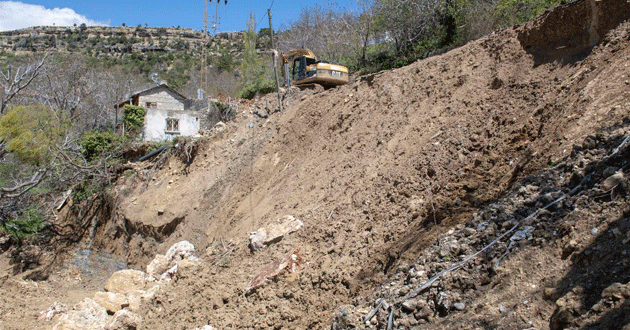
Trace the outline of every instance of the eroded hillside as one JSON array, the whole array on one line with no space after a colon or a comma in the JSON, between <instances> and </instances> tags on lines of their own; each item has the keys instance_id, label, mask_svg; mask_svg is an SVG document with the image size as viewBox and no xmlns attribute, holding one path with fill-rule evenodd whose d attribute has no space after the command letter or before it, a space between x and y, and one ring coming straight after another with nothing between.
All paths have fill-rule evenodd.
<instances>
[{"instance_id":1,"label":"eroded hillside","mask_svg":"<svg viewBox=\"0 0 630 330\"><path fill-rule=\"evenodd\" d=\"M261 115L277 101L271 96L242 106L236 119L190 148L181 148L170 157L134 164L117 182L89 241L91 249L119 256L133 268L144 269L157 253L164 254L172 244L186 239L193 244L202 262L196 269L161 287L153 299L142 303L140 329L189 329L211 325L217 328L278 329L385 328L392 309L392 328L450 328L543 329L582 328L599 318L576 320L593 306L608 280L574 293L562 278L580 278L579 256L568 257L601 237L592 231L593 224L605 233L613 222L620 238L605 245L627 250L627 194L604 194L593 202L571 199L533 223L519 223L532 212L575 188L591 172L597 180L584 189L591 189L617 170L627 174L627 147L606 159L630 132L630 70L630 26L627 22L630 4L621 0L579 1L544 14L537 21L499 32L456 49L402 68L360 78L345 87L323 91L306 90L285 96L285 111ZM17 298L2 297L2 323L8 330L49 326L34 319L37 313L59 299L44 293L68 286L101 288L100 279L71 278L72 271L65 269L54 273L70 280L42 282L40 289L9 288L13 280L5 280L2 288ZM518 223L532 237L503 255L512 237L472 261L466 270L439 281L412 306L399 299L451 264L470 255ZM304 227L258 252L248 248L248 233L290 214L304 223ZM277 278L250 293L245 291L252 277L297 248L307 262L298 272ZM569 292L590 303L563 311L556 303ZM12 301L31 302L26 315L34 320L20 324ZM371 310L377 297L388 301L367 324L358 320ZM628 284L626 254L613 261L622 265L614 281ZM84 291L65 298L70 305L82 300ZM628 322L622 317L606 327L619 329ZM83 221L80 212L58 221ZM576 222L570 229L558 223ZM216 253L228 245L230 253ZM616 311L614 303L602 309Z\"/></svg>"}]
</instances>

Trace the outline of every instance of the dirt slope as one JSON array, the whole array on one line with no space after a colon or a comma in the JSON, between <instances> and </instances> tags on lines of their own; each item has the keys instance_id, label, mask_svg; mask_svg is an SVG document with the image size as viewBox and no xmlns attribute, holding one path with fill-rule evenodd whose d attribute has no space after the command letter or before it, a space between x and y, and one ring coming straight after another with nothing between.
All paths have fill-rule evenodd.
<instances>
[{"instance_id":1,"label":"dirt slope","mask_svg":"<svg viewBox=\"0 0 630 330\"><path fill-rule=\"evenodd\" d=\"M620 0L578 1L545 14L532 23L499 32L449 52L394 70L358 78L353 84L321 92L303 91L287 96L285 111L262 118L253 114L274 103L273 96L242 106L236 119L224 131L178 157L171 157L163 168L153 170L154 163L141 164L119 178L107 218L97 225L91 248L121 256L133 267L143 269L156 253L164 253L175 242L185 239L194 244L208 265L197 275L184 277L158 293L156 300L143 307L143 329L189 329L209 324L218 328L330 329L334 309L344 304L356 313L368 311L377 295L388 298L402 274L421 260L431 263L445 263L435 259L435 242L449 239L452 228L464 229L493 205L519 206L507 197L528 184L523 178L538 177L536 195L558 188L570 189L567 173L557 171L545 176L543 170L575 160L587 135L611 147L627 130L630 105L630 24L621 22L630 15L630 3ZM479 263L474 291L468 287L456 292L469 306L476 300L481 307L465 310L466 315L442 313L434 303L437 316L420 322L397 310L395 327L474 328L550 328L555 308L552 301L528 298L533 307L523 318L503 323L496 302L522 298L523 283L560 280L566 272L580 272L553 249L538 243L507 256L502 266L508 275L495 278L496 270L490 265L495 252ZM297 246L310 263L296 276L283 277L245 296L245 288L253 276ZM304 228L262 251L251 253L247 246L247 233L289 213L304 222ZM501 221L484 239L470 240L468 254L507 229L501 223L525 217L506 206L498 209L513 217L496 217ZM221 238L236 244L235 252L215 263L212 254ZM624 222L623 202L606 206ZM591 230L587 220L570 235L581 235ZM480 290L488 277L502 280ZM432 276L444 266L431 266L425 271ZM39 296L34 308L51 303ZM521 270L525 265L538 267L534 273ZM374 328L384 328L382 312ZM15 316L1 316L14 327ZM602 205L579 206L587 211ZM588 219L601 212L589 211ZM562 328L574 323L562 321Z\"/></svg>"}]
</instances>

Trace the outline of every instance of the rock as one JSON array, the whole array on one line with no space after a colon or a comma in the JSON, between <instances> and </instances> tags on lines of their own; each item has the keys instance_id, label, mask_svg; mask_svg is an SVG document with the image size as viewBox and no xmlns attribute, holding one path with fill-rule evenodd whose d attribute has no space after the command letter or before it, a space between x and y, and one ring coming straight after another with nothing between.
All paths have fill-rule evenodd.
<instances>
[{"instance_id":1,"label":"rock","mask_svg":"<svg viewBox=\"0 0 630 330\"><path fill-rule=\"evenodd\" d=\"M39 312L40 316L39 315L38 320L43 321L51 321L54 317L55 315L67 312L67 306L64 304L62 304L55 302L47 309Z\"/></svg>"},{"instance_id":2,"label":"rock","mask_svg":"<svg viewBox=\"0 0 630 330\"><path fill-rule=\"evenodd\" d=\"M167 251L166 258L170 261L176 261L188 258L193 256L195 249L193 245L187 241L182 241L175 244Z\"/></svg>"},{"instance_id":3,"label":"rock","mask_svg":"<svg viewBox=\"0 0 630 330\"><path fill-rule=\"evenodd\" d=\"M621 300L625 298L630 298L630 285L625 285L618 283L614 283L604 289L601 295L603 299Z\"/></svg>"},{"instance_id":4,"label":"rock","mask_svg":"<svg viewBox=\"0 0 630 330\"><path fill-rule=\"evenodd\" d=\"M201 328L198 328L198 327L190 330L213 330L217 329L209 325L206 325Z\"/></svg>"},{"instance_id":5,"label":"rock","mask_svg":"<svg viewBox=\"0 0 630 330\"><path fill-rule=\"evenodd\" d=\"M427 305L425 305L413 314L416 320L420 320L423 319L428 320L432 317L434 313L432 309Z\"/></svg>"},{"instance_id":6,"label":"rock","mask_svg":"<svg viewBox=\"0 0 630 330\"><path fill-rule=\"evenodd\" d=\"M177 276L183 278L184 278L196 275L195 274L199 269L201 264L199 260L193 259L185 259L177 262Z\"/></svg>"},{"instance_id":7,"label":"rock","mask_svg":"<svg viewBox=\"0 0 630 330\"><path fill-rule=\"evenodd\" d=\"M548 301L553 301L557 300L558 294L558 290L555 288L544 288L542 294L543 292L543 299L547 300Z\"/></svg>"},{"instance_id":8,"label":"rock","mask_svg":"<svg viewBox=\"0 0 630 330\"><path fill-rule=\"evenodd\" d=\"M587 150L590 149L594 149L597 145L597 141L595 136L589 135L584 140L582 144L582 148Z\"/></svg>"},{"instance_id":9,"label":"rock","mask_svg":"<svg viewBox=\"0 0 630 330\"><path fill-rule=\"evenodd\" d=\"M498 307L500 313L504 313L506 310L506 309L503 305L499 305L499 309Z\"/></svg>"},{"instance_id":10,"label":"rock","mask_svg":"<svg viewBox=\"0 0 630 330\"><path fill-rule=\"evenodd\" d=\"M213 130L217 133L224 132L227 126L226 124L220 121L214 125Z\"/></svg>"},{"instance_id":11,"label":"rock","mask_svg":"<svg viewBox=\"0 0 630 330\"><path fill-rule=\"evenodd\" d=\"M438 293L437 302L437 307L443 311L441 312L446 312L450 309L451 305L451 299L447 293L443 291L442 291Z\"/></svg>"},{"instance_id":12,"label":"rock","mask_svg":"<svg viewBox=\"0 0 630 330\"><path fill-rule=\"evenodd\" d=\"M138 312L142 303L143 297L147 295L147 291L141 290L134 290L136 291L131 291L127 293L128 307L129 310L133 312Z\"/></svg>"},{"instance_id":13,"label":"rock","mask_svg":"<svg viewBox=\"0 0 630 330\"><path fill-rule=\"evenodd\" d=\"M153 260L147 265L146 271L147 275L154 277L159 279L161 275L171 267L171 260L164 255L157 254Z\"/></svg>"},{"instance_id":14,"label":"rock","mask_svg":"<svg viewBox=\"0 0 630 330\"><path fill-rule=\"evenodd\" d=\"M440 245L439 255L444 258L445 257L450 256L448 257L453 257L458 256L461 250L461 245L455 240L451 240Z\"/></svg>"},{"instance_id":15,"label":"rock","mask_svg":"<svg viewBox=\"0 0 630 330\"><path fill-rule=\"evenodd\" d=\"M104 330L134 330L141 324L142 320L140 316L130 311L126 310L120 310L115 313L109 322L105 326Z\"/></svg>"},{"instance_id":16,"label":"rock","mask_svg":"<svg viewBox=\"0 0 630 330\"><path fill-rule=\"evenodd\" d=\"M402 303L402 310L410 313L414 312L418 304L416 299L409 299Z\"/></svg>"},{"instance_id":17,"label":"rock","mask_svg":"<svg viewBox=\"0 0 630 330\"><path fill-rule=\"evenodd\" d=\"M175 265L162 274L159 280L159 281L164 282L168 282L176 278L178 269L178 265L176 263Z\"/></svg>"},{"instance_id":18,"label":"rock","mask_svg":"<svg viewBox=\"0 0 630 330\"><path fill-rule=\"evenodd\" d=\"M625 176L623 172L618 172L608 177L607 178L602 184L602 190L607 191L609 191L615 188L620 185L620 184L626 180Z\"/></svg>"},{"instance_id":19,"label":"rock","mask_svg":"<svg viewBox=\"0 0 630 330\"><path fill-rule=\"evenodd\" d=\"M108 280L105 286L105 290L109 292L122 293L126 293L130 291L139 290L143 289L146 284L146 274L141 271L128 269L115 272Z\"/></svg>"},{"instance_id":20,"label":"rock","mask_svg":"<svg viewBox=\"0 0 630 330\"><path fill-rule=\"evenodd\" d=\"M108 311L112 313L115 313L125 307L129 306L129 302L127 296L127 295L121 293L109 292L97 292L94 296L94 300Z\"/></svg>"},{"instance_id":21,"label":"rock","mask_svg":"<svg viewBox=\"0 0 630 330\"><path fill-rule=\"evenodd\" d=\"M331 330L338 330L359 329L361 324L363 323L362 315L366 315L369 311L357 310L353 305L342 305L337 307L333 313L333 321L331 326Z\"/></svg>"},{"instance_id":22,"label":"rock","mask_svg":"<svg viewBox=\"0 0 630 330\"><path fill-rule=\"evenodd\" d=\"M74 306L73 310L61 316L53 328L53 330L85 330L102 329L106 324L108 316L106 309L101 306L93 300L88 297L81 302Z\"/></svg>"},{"instance_id":23,"label":"rock","mask_svg":"<svg viewBox=\"0 0 630 330\"><path fill-rule=\"evenodd\" d=\"M453 307L456 309L461 311L465 309L465 304L461 302L457 302L453 304Z\"/></svg>"},{"instance_id":24,"label":"rock","mask_svg":"<svg viewBox=\"0 0 630 330\"><path fill-rule=\"evenodd\" d=\"M249 237L250 241L250 248L255 251L257 251L271 244L279 241L286 235L296 231L302 227L304 223L290 215L284 217L279 219L275 222L273 222L255 232L250 233Z\"/></svg>"},{"instance_id":25,"label":"rock","mask_svg":"<svg viewBox=\"0 0 630 330\"><path fill-rule=\"evenodd\" d=\"M534 227L530 226L524 226L523 229L516 231L510 238L510 242L515 242L526 239L530 239L532 238L532 234L535 229Z\"/></svg>"},{"instance_id":26,"label":"rock","mask_svg":"<svg viewBox=\"0 0 630 330\"><path fill-rule=\"evenodd\" d=\"M141 297L141 301L144 302L148 302L154 299L156 294L159 290L160 289L160 285L155 285L147 289ZM131 306L131 300L130 302L130 308Z\"/></svg>"}]
</instances>

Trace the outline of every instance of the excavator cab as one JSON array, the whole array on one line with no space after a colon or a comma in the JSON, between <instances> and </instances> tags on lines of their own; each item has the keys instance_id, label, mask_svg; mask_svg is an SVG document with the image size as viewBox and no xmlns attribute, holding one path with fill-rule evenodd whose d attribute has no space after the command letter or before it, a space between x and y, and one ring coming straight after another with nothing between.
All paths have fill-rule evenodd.
<instances>
[{"instance_id":1,"label":"excavator cab","mask_svg":"<svg viewBox=\"0 0 630 330\"><path fill-rule=\"evenodd\" d=\"M348 69L341 64L329 61L319 60L309 49L298 49L289 51L289 54L282 54L283 74L285 81L292 80L292 84L298 86L310 84L318 84L329 87L346 84L348 83Z\"/></svg>"},{"instance_id":2,"label":"excavator cab","mask_svg":"<svg viewBox=\"0 0 630 330\"><path fill-rule=\"evenodd\" d=\"M293 61L292 73L293 71L293 81L298 81L306 78L311 77L316 73L310 69L312 65L317 64L317 59L311 58L304 56L298 56Z\"/></svg>"}]
</instances>

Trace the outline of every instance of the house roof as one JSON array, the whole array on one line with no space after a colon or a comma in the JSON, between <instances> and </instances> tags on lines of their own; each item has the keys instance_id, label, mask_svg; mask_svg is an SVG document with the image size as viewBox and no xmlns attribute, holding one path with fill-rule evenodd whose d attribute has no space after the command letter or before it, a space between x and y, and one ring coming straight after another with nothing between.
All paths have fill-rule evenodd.
<instances>
[{"instance_id":1,"label":"house roof","mask_svg":"<svg viewBox=\"0 0 630 330\"><path fill-rule=\"evenodd\" d=\"M147 92L163 87L167 89L175 94L185 100L187 100L187 98L175 90L164 83L163 83L159 85L152 85L141 89L135 92L134 92L127 97L126 96L125 100L119 101L114 105L114 108L119 108L129 103L129 100L143 93Z\"/></svg>"}]
</instances>

